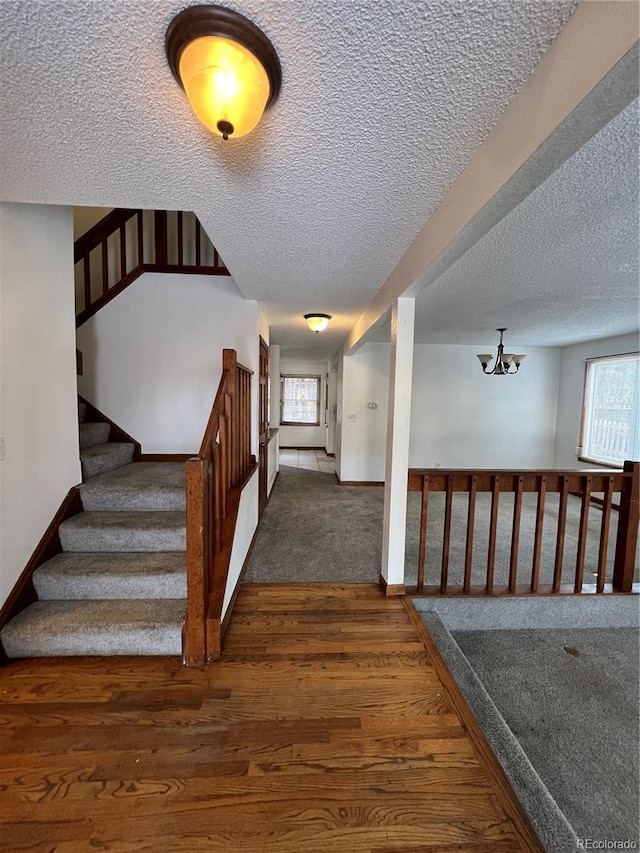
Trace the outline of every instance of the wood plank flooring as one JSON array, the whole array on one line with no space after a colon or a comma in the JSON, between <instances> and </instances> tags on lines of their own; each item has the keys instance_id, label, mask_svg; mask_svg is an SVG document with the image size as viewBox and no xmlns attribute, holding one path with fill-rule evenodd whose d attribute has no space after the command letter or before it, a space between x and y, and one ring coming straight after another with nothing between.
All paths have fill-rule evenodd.
<instances>
[{"instance_id":1,"label":"wood plank flooring","mask_svg":"<svg viewBox=\"0 0 640 853\"><path fill-rule=\"evenodd\" d=\"M215 851L253 853L372 853L473 851L477 853L540 850L510 794L463 726L451 685L445 687L402 600L383 597L376 586L247 585L239 595L221 661L198 672L168 658L95 658L28 660L10 663L0 670L0 850L66 853L97 851L149 853Z\"/></svg>"}]
</instances>

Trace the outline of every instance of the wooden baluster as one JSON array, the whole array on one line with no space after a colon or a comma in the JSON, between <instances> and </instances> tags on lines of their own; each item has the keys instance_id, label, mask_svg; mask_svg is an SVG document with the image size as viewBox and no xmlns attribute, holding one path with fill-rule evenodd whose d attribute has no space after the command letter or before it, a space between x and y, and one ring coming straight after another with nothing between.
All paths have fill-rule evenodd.
<instances>
[{"instance_id":1,"label":"wooden baluster","mask_svg":"<svg viewBox=\"0 0 640 853\"><path fill-rule=\"evenodd\" d=\"M539 478L538 485L538 494L536 514L533 556L531 582L531 592L537 592L539 583L539 578L541 559L541 553L543 532L545 501L546 495L547 477L543 475Z\"/></svg>"},{"instance_id":2,"label":"wooden baluster","mask_svg":"<svg viewBox=\"0 0 640 853\"><path fill-rule=\"evenodd\" d=\"M194 217L195 227L195 266L199 267L201 264L201 227L198 219Z\"/></svg>"},{"instance_id":3,"label":"wooden baluster","mask_svg":"<svg viewBox=\"0 0 640 853\"><path fill-rule=\"evenodd\" d=\"M231 472L232 482L235 486L239 480L239 456L238 423L237 374L237 360L235 351L230 349L223 349L223 370L226 374L227 392L231 398L231 438L230 436L232 461Z\"/></svg>"},{"instance_id":4,"label":"wooden baluster","mask_svg":"<svg viewBox=\"0 0 640 853\"><path fill-rule=\"evenodd\" d=\"M576 561L576 568L574 588L574 593L580 593L582 589L584 577L584 566L586 550L586 544L588 529L588 524L592 478L586 475L583 479L582 499Z\"/></svg>"},{"instance_id":5,"label":"wooden baluster","mask_svg":"<svg viewBox=\"0 0 640 853\"><path fill-rule=\"evenodd\" d=\"M119 228L120 250L120 278L124 278L127 272L126 249L126 233L125 226L124 224Z\"/></svg>"},{"instance_id":6,"label":"wooden baluster","mask_svg":"<svg viewBox=\"0 0 640 853\"><path fill-rule=\"evenodd\" d=\"M466 593L470 592L473 549L473 541L475 517L477 478L474 474L470 476L469 498L467 520L467 527L463 591Z\"/></svg>"},{"instance_id":7,"label":"wooden baluster","mask_svg":"<svg viewBox=\"0 0 640 853\"><path fill-rule=\"evenodd\" d=\"M493 479L492 498L490 515L489 536L487 558L487 579L486 590L490 595L493 591L497 530L497 525L500 489L500 475L495 475Z\"/></svg>"},{"instance_id":8,"label":"wooden baluster","mask_svg":"<svg viewBox=\"0 0 640 853\"><path fill-rule=\"evenodd\" d=\"M177 211L177 240L178 262L178 266L184 266L183 225L183 211Z\"/></svg>"},{"instance_id":9,"label":"wooden baluster","mask_svg":"<svg viewBox=\"0 0 640 853\"><path fill-rule=\"evenodd\" d=\"M562 570L565 536L568 499L568 478L564 476L560 493L558 519L554 574L552 591L557 593L560 589L562 576Z\"/></svg>"},{"instance_id":10,"label":"wooden baluster","mask_svg":"<svg viewBox=\"0 0 640 853\"><path fill-rule=\"evenodd\" d=\"M228 474L227 466L228 454L227 456L228 433L229 425L224 414L220 416L219 423L219 443L220 448L219 461L220 466L221 494L220 509L222 518L225 519L227 515Z\"/></svg>"},{"instance_id":11,"label":"wooden baluster","mask_svg":"<svg viewBox=\"0 0 640 853\"><path fill-rule=\"evenodd\" d=\"M417 592L422 592L424 588L426 553L427 527L428 517L429 479L429 475L424 475L423 479L422 498L420 523L419 546Z\"/></svg>"},{"instance_id":12,"label":"wooden baluster","mask_svg":"<svg viewBox=\"0 0 640 853\"><path fill-rule=\"evenodd\" d=\"M186 461L186 492L187 512L186 543L187 593L185 627L183 637L183 659L186 664L193 666L203 666L205 662L205 633L206 603L208 599L208 590L204 565L205 554L204 545L207 530L205 505L207 472L205 460L193 458Z\"/></svg>"},{"instance_id":13,"label":"wooden baluster","mask_svg":"<svg viewBox=\"0 0 640 853\"><path fill-rule=\"evenodd\" d=\"M605 489L603 498L602 517L599 546L596 592L601 594L604 590L606 575L606 567L612 505L613 489L614 477L609 477L605 484Z\"/></svg>"},{"instance_id":14,"label":"wooden baluster","mask_svg":"<svg viewBox=\"0 0 640 853\"><path fill-rule=\"evenodd\" d=\"M516 592L518 556L519 548L520 527L524 477L518 476L516 483L516 487L514 497L514 508L512 532L510 562L509 579L509 592Z\"/></svg>"},{"instance_id":15,"label":"wooden baluster","mask_svg":"<svg viewBox=\"0 0 640 853\"><path fill-rule=\"evenodd\" d=\"M214 553L217 554L221 551L221 531L222 525L221 502L221 482L220 471L219 446L215 440L212 441L211 453L213 465L214 483L214 487L212 491L213 499L213 526L214 534L213 538L214 548Z\"/></svg>"},{"instance_id":16,"label":"wooden baluster","mask_svg":"<svg viewBox=\"0 0 640 853\"><path fill-rule=\"evenodd\" d=\"M89 309L91 305L91 278L90 255L88 251L84 256L83 260L84 296L84 309L85 311Z\"/></svg>"},{"instance_id":17,"label":"wooden baluster","mask_svg":"<svg viewBox=\"0 0 640 853\"><path fill-rule=\"evenodd\" d=\"M102 289L103 295L107 293L109 289L108 257L107 238L103 239L101 246L102 248Z\"/></svg>"},{"instance_id":18,"label":"wooden baluster","mask_svg":"<svg viewBox=\"0 0 640 853\"><path fill-rule=\"evenodd\" d=\"M159 267L166 267L168 262L167 216L167 211L154 211L155 238L155 265Z\"/></svg>"},{"instance_id":19,"label":"wooden baluster","mask_svg":"<svg viewBox=\"0 0 640 853\"><path fill-rule=\"evenodd\" d=\"M618 527L613 577L613 589L618 592L632 592L634 567L640 517L640 462L625 461L623 471L630 476L624 477L620 499L620 506L618 518Z\"/></svg>"},{"instance_id":20,"label":"wooden baluster","mask_svg":"<svg viewBox=\"0 0 640 853\"><path fill-rule=\"evenodd\" d=\"M220 265L219 264L219 256L217 251L214 246L213 253L214 258L213 263L213 265L214 269L218 269Z\"/></svg>"},{"instance_id":21,"label":"wooden baluster","mask_svg":"<svg viewBox=\"0 0 640 853\"><path fill-rule=\"evenodd\" d=\"M137 215L137 249L138 265L142 266L144 262L144 241L143 218L143 211L139 211Z\"/></svg>"},{"instance_id":22,"label":"wooden baluster","mask_svg":"<svg viewBox=\"0 0 640 853\"><path fill-rule=\"evenodd\" d=\"M451 475L447 475L446 480L445 514L444 519L443 542L440 593L445 594L447 590L448 580L449 555L451 530L452 513L453 479Z\"/></svg>"}]
</instances>

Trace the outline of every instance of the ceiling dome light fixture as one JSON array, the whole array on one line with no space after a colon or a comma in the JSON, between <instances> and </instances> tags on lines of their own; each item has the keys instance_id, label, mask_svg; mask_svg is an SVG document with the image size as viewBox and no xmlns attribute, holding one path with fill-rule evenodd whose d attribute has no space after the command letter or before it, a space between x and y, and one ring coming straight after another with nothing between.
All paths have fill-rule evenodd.
<instances>
[{"instance_id":1,"label":"ceiling dome light fixture","mask_svg":"<svg viewBox=\"0 0 640 853\"><path fill-rule=\"evenodd\" d=\"M332 318L331 315L319 313L305 314L304 317L308 324L309 328L317 333L325 329Z\"/></svg>"},{"instance_id":2,"label":"ceiling dome light fixture","mask_svg":"<svg viewBox=\"0 0 640 853\"><path fill-rule=\"evenodd\" d=\"M523 354L516 354L504 353L503 338L503 333L508 329L504 328L495 329L500 333L500 337L495 364L492 369L488 370L487 367L493 358L492 354L478 354L477 357L481 363L483 372L488 375L505 375L517 373L520 365L526 356Z\"/></svg>"},{"instance_id":3,"label":"ceiling dome light fixture","mask_svg":"<svg viewBox=\"0 0 640 853\"><path fill-rule=\"evenodd\" d=\"M209 129L226 140L246 135L257 125L265 109L275 101L280 89L282 76L280 62L274 47L266 36L255 24L235 11L214 5L195 5L182 10L171 22L166 32L165 47L168 61L174 76L184 90L197 117Z\"/></svg>"}]
</instances>

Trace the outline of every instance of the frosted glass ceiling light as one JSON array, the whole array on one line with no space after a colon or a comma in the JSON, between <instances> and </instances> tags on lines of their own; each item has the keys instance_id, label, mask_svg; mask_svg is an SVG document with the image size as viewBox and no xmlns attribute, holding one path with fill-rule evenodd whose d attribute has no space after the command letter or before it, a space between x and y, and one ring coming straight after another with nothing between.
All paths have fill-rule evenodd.
<instances>
[{"instance_id":1,"label":"frosted glass ceiling light","mask_svg":"<svg viewBox=\"0 0 640 853\"><path fill-rule=\"evenodd\" d=\"M504 353L503 338L503 333L508 329L499 327L496 331L500 332L500 337L495 364L491 370L487 368L493 357L490 353L477 354L477 356L482 366L483 372L488 375L505 375L517 373L520 365L526 356L523 354L516 354Z\"/></svg>"},{"instance_id":2,"label":"frosted glass ceiling light","mask_svg":"<svg viewBox=\"0 0 640 853\"><path fill-rule=\"evenodd\" d=\"M331 315L325 314L314 313L304 315L310 329L318 333L326 328L331 318Z\"/></svg>"},{"instance_id":3,"label":"frosted glass ceiling light","mask_svg":"<svg viewBox=\"0 0 640 853\"><path fill-rule=\"evenodd\" d=\"M197 117L209 129L226 140L246 135L257 125L265 109L276 100L281 86L281 66L275 49L264 33L248 19L234 11L216 5L197 5L186 8L173 19L167 30L165 44L168 61L175 78L184 90Z\"/></svg>"}]
</instances>

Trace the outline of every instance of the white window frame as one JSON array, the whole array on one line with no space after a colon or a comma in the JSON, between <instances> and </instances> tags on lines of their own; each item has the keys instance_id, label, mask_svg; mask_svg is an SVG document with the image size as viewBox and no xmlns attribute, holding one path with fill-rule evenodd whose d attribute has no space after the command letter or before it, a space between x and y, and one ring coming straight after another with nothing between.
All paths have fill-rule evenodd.
<instances>
[{"instance_id":1,"label":"white window frame","mask_svg":"<svg viewBox=\"0 0 640 853\"><path fill-rule=\"evenodd\" d=\"M630 421L627 444L623 452L625 459L634 460L640 458L640 353L634 352L617 355L599 357L586 360L582 415L578 452L578 460L611 468L622 468L624 460L605 453L598 453L596 442L596 431L603 427L596 424L592 404L598 368L610 365L615 362L622 360L636 362L636 379L630 402Z\"/></svg>"},{"instance_id":2,"label":"white window frame","mask_svg":"<svg viewBox=\"0 0 640 853\"><path fill-rule=\"evenodd\" d=\"M322 376L311 374L281 374L281 381L280 416L280 426L315 427L320 426L320 418L322 391L321 380ZM284 413L285 401L284 399L285 379L295 379L314 380L317 386L317 394L315 416L315 421L300 421L284 420Z\"/></svg>"}]
</instances>

